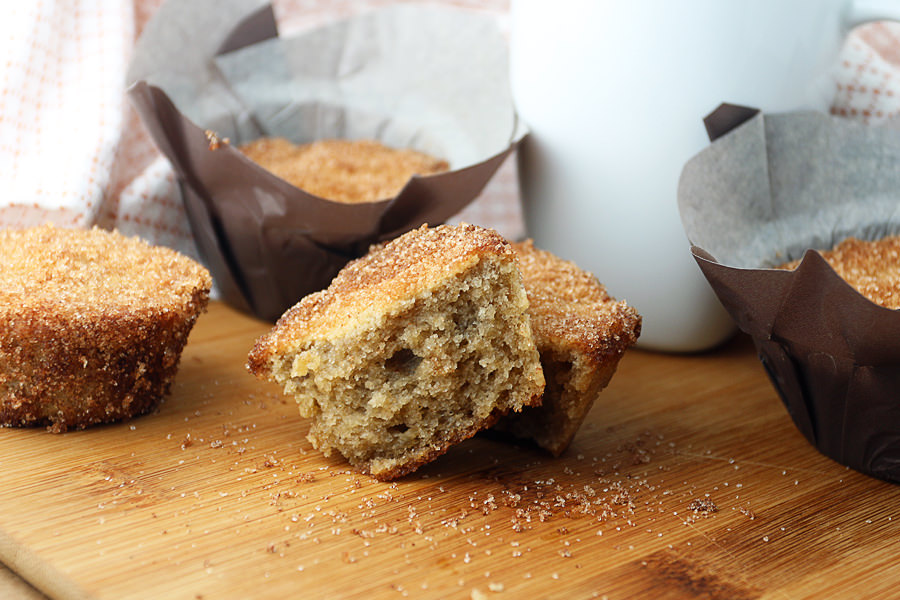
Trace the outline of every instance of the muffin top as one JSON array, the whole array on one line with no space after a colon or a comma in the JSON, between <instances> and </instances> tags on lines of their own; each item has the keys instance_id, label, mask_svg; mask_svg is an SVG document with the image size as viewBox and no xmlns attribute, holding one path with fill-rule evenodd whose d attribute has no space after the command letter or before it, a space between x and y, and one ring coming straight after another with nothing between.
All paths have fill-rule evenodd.
<instances>
[{"instance_id":1,"label":"muffin top","mask_svg":"<svg viewBox=\"0 0 900 600\"><path fill-rule=\"evenodd\" d=\"M100 229L68 229L46 225L28 229L7 229L0 232L0 314L51 306L59 313L95 314L108 311L123 312L143 310L152 307L163 309L181 310L191 302L198 290L208 291L212 282L209 272L199 264L169 248L152 246L143 240Z\"/></svg>"},{"instance_id":2,"label":"muffin top","mask_svg":"<svg viewBox=\"0 0 900 600\"><path fill-rule=\"evenodd\" d=\"M413 175L429 175L448 171L448 162L408 149L394 149L372 140L320 140L306 145L296 145L283 138L262 138L239 147L242 153L262 167L306 192L331 200L349 203L371 202L391 198L397 195Z\"/></svg>"},{"instance_id":3,"label":"muffin top","mask_svg":"<svg viewBox=\"0 0 900 600\"><path fill-rule=\"evenodd\" d=\"M531 240L512 244L518 258L530 305L529 312L536 341L539 347L550 345L568 346L594 356L621 352L635 343L640 333L641 318L634 308L610 296L595 276L569 261L561 259L549 252L535 248Z\"/></svg>"},{"instance_id":4,"label":"muffin top","mask_svg":"<svg viewBox=\"0 0 900 600\"><path fill-rule=\"evenodd\" d=\"M373 247L368 254L347 264L337 275L327 289L306 296L280 318L275 328L257 344L257 355L263 347L279 348L297 345L313 336L331 335L340 330L356 326L380 315L394 312L410 304L440 281L462 272L486 256L492 256L505 263L514 264L515 256L508 242L495 231L470 224L461 224L456 226L442 225L432 229L424 225L385 244Z\"/></svg>"},{"instance_id":5,"label":"muffin top","mask_svg":"<svg viewBox=\"0 0 900 600\"><path fill-rule=\"evenodd\" d=\"M846 239L830 250L819 252L837 273L841 277L870 301L890 309L900 309L900 236L889 236L875 241L865 241L852 237ZM785 269L794 269L799 265L800 259L781 266Z\"/></svg>"}]
</instances>

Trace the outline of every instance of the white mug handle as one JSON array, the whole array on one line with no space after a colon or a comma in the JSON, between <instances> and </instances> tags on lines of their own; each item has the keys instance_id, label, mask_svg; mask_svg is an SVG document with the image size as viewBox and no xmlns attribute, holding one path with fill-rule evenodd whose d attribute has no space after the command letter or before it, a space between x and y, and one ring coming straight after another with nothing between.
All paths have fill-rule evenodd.
<instances>
[{"instance_id":1,"label":"white mug handle","mask_svg":"<svg viewBox=\"0 0 900 600\"><path fill-rule=\"evenodd\" d=\"M889 20L894 21L900 21L900 3L896 0L854 0L850 4L846 20L846 25L848 30L859 25L875 21Z\"/></svg>"}]
</instances>

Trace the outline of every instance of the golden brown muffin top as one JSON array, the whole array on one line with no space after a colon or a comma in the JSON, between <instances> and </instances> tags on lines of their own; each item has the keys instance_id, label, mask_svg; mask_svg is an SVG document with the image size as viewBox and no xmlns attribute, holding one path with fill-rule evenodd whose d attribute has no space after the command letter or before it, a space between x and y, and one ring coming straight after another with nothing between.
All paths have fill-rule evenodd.
<instances>
[{"instance_id":1,"label":"golden brown muffin top","mask_svg":"<svg viewBox=\"0 0 900 600\"><path fill-rule=\"evenodd\" d=\"M539 349L549 346L568 347L595 356L621 352L635 343L640 333L641 318L634 308L611 297L595 276L581 269L571 262L559 258L549 252L535 248L531 240L512 244L517 255L530 305L529 311L534 335Z\"/></svg>"},{"instance_id":2,"label":"golden brown muffin top","mask_svg":"<svg viewBox=\"0 0 900 600\"><path fill-rule=\"evenodd\" d=\"M254 372L264 364L263 355L299 345L315 336L319 338L328 337L345 328L365 327L370 320L406 307L440 281L463 271L486 255L495 255L514 262L515 256L508 242L495 231L468 224L455 226L444 225L429 229L426 224L383 245L373 247L368 254L347 264L338 274L327 289L308 295L283 315L271 332L259 340L251 355L251 368Z\"/></svg>"},{"instance_id":3,"label":"golden brown muffin top","mask_svg":"<svg viewBox=\"0 0 900 600\"><path fill-rule=\"evenodd\" d=\"M57 313L96 314L106 311L137 311L151 307L180 309L191 301L198 288L208 290L212 283L209 272L196 262L168 248L152 246L143 240L95 228L89 230L58 228L50 225L26 229L7 229L0 232L0 313L9 313L25 309L52 306Z\"/></svg>"},{"instance_id":4,"label":"golden brown muffin top","mask_svg":"<svg viewBox=\"0 0 900 600\"><path fill-rule=\"evenodd\" d=\"M853 237L847 238L830 250L820 252L823 257L840 276L864 296L873 302L887 308L894 309L900 308L900 236L890 236L874 241L863 241ZM778 268L793 269L799 265L799 259Z\"/></svg>"},{"instance_id":5,"label":"golden brown muffin top","mask_svg":"<svg viewBox=\"0 0 900 600\"><path fill-rule=\"evenodd\" d=\"M449 167L447 162L413 150L390 148L372 140L320 140L306 145L296 145L283 138L263 138L240 146L241 152L267 170L295 186L320 197L347 203L369 202L391 198L398 194L414 174L429 175L447 171Z\"/></svg>"}]
</instances>

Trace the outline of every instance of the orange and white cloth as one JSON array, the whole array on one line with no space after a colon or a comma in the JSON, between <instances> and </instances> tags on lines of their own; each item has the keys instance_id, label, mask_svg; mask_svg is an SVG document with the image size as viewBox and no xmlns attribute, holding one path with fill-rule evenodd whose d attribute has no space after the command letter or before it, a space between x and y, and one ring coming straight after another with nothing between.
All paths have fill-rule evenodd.
<instances>
[{"instance_id":1,"label":"orange and white cloth","mask_svg":"<svg viewBox=\"0 0 900 600\"><path fill-rule=\"evenodd\" d=\"M171 169L152 144L125 95L124 84L126 70L137 36L163 0L33 0L6 5L0 27L0 160L4 194L0 198L0 227L34 225L49 221L68 226L114 228L197 256ZM875 124L900 124L900 23L876 23L854 30L844 46L836 70L836 87L832 112ZM481 195L458 219L493 227L511 239L524 235L514 168L508 161ZM277 0L273 3L281 31L288 33L392 2L385 0ZM509 0L442 0L453 5L497 15L504 23Z\"/></svg>"}]
</instances>

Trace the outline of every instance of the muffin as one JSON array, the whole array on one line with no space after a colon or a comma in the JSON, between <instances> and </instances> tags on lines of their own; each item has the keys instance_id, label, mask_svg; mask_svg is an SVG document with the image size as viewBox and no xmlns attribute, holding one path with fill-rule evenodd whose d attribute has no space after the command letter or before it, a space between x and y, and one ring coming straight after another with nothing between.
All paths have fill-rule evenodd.
<instances>
[{"instance_id":1,"label":"muffin","mask_svg":"<svg viewBox=\"0 0 900 600\"><path fill-rule=\"evenodd\" d=\"M883 263L891 252L865 259L860 252L866 243L852 241L832 267L815 248L833 248L846 238L877 239L900 232L900 215L897 211L900 170L886 167L900 161L900 138L889 128L870 126L821 112L762 113L728 132L686 163L679 182L678 202L684 228L697 264L737 326L753 339L760 362L797 428L817 450L844 466L887 480L900 482L900 407L896 393L900 386L900 313L886 307L893 292L876 301L880 294L865 296L866 279L873 283L894 269ZM861 266L871 261L879 274L862 275ZM802 256L791 270L773 268ZM854 288L855 271L861 275Z\"/></svg>"},{"instance_id":2,"label":"muffin","mask_svg":"<svg viewBox=\"0 0 900 600\"><path fill-rule=\"evenodd\" d=\"M356 468L383 481L407 474L444 453L449 447L494 424L503 415L540 402L544 379L527 312L528 301L513 249L498 233L465 223L458 226L422 227L407 233L348 264L326 290L309 295L284 314L271 332L259 339L248 358L250 372L282 385L286 394L296 397L302 415L311 419L309 441L326 455L336 450Z\"/></svg>"},{"instance_id":3,"label":"muffin","mask_svg":"<svg viewBox=\"0 0 900 600\"><path fill-rule=\"evenodd\" d=\"M0 424L7 426L45 425L53 432L122 420L153 410L169 390L187 337L199 313L205 309L211 284L210 275L202 266L170 249L151 246L141 240L98 229L86 230L64 229L49 226L0 232Z\"/></svg>"},{"instance_id":4,"label":"muffin","mask_svg":"<svg viewBox=\"0 0 900 600\"><path fill-rule=\"evenodd\" d=\"M504 417L495 428L533 441L556 456L565 451L600 393L610 381L624 352L637 341L641 327L641 318L634 308L609 296L604 286L592 275L546 251L535 248L530 240L512 245L517 254L530 306L529 313L533 333L546 380L542 404Z\"/></svg>"},{"instance_id":5,"label":"muffin","mask_svg":"<svg viewBox=\"0 0 900 600\"><path fill-rule=\"evenodd\" d=\"M429 175L448 171L448 162L408 149L393 149L373 140L319 140L310 144L296 145L285 138L260 138L241 146L241 152L262 167L295 186L319 197L346 203L372 202L394 197L400 192L413 175Z\"/></svg>"},{"instance_id":6,"label":"muffin","mask_svg":"<svg viewBox=\"0 0 900 600\"><path fill-rule=\"evenodd\" d=\"M852 237L845 239L830 250L819 252L822 256L841 278L869 300L885 308L896 309L900 308L900 236L888 236L874 241L865 241ZM800 263L800 259L780 266L781 269L794 270Z\"/></svg>"}]
</instances>

